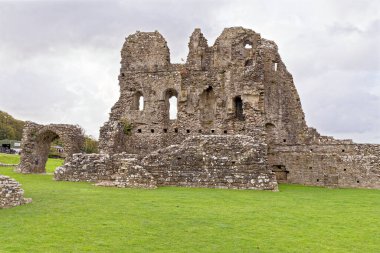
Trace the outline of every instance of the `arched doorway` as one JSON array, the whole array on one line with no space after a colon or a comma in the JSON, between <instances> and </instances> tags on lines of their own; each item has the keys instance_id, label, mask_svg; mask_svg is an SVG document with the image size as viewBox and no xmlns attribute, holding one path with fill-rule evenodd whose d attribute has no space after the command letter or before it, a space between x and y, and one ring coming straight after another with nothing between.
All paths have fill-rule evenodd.
<instances>
[{"instance_id":1,"label":"arched doorway","mask_svg":"<svg viewBox=\"0 0 380 253\"><path fill-rule=\"evenodd\" d=\"M207 126L212 124L215 118L216 102L216 97L212 86L208 86L208 88L204 90L200 96L200 101L199 105L200 111L200 120L202 125Z\"/></svg>"}]
</instances>

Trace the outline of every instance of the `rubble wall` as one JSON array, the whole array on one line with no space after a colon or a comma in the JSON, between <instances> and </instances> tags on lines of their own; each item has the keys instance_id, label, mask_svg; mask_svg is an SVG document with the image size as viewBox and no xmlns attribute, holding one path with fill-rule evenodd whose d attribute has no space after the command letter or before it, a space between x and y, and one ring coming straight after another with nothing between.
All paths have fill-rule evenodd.
<instances>
[{"instance_id":1,"label":"rubble wall","mask_svg":"<svg viewBox=\"0 0 380 253\"><path fill-rule=\"evenodd\" d=\"M229 136L215 135L190 137L179 145L174 145L154 152L143 159L141 163L142 167L153 176L156 181L158 186L163 185L194 187L228 188L235 189L250 189L277 190L277 184L274 173L268 170L266 164L266 144L257 144L252 137L240 135Z\"/></svg>"},{"instance_id":2,"label":"rubble wall","mask_svg":"<svg viewBox=\"0 0 380 253\"><path fill-rule=\"evenodd\" d=\"M7 208L17 206L31 202L33 200L26 198L24 198L24 190L22 189L20 184L15 180L7 176L0 175L0 208Z\"/></svg>"},{"instance_id":3,"label":"rubble wall","mask_svg":"<svg viewBox=\"0 0 380 253\"><path fill-rule=\"evenodd\" d=\"M57 168L54 173L54 179L58 181L77 181L96 182L104 180L113 180L112 176L115 174L120 167L122 158L123 159L134 157L133 155L129 155L124 153L111 155L107 154L89 154L77 153L79 154L74 154L70 160L60 167Z\"/></svg>"}]
</instances>

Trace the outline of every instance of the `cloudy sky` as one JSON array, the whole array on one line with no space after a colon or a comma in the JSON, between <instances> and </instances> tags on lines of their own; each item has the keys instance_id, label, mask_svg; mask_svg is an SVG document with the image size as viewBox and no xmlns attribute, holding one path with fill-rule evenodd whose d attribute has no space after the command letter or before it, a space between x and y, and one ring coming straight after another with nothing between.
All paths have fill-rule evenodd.
<instances>
[{"instance_id":1,"label":"cloudy sky","mask_svg":"<svg viewBox=\"0 0 380 253\"><path fill-rule=\"evenodd\" d=\"M358 142L380 143L380 0L309 0L185 1L65 1L61 0L41 1L0 1L0 109L22 120L30 120L41 123L68 123L81 125L87 133L97 137L99 128L107 119L111 107L118 98L118 75L120 64L120 50L126 36L137 31L160 31L167 40L171 53L171 62L179 62L187 56L187 45L189 37L195 27L200 27L211 46L224 27L239 26L250 28L277 43L283 60L293 75L309 125L317 128L323 135L332 135L339 138L351 138Z\"/></svg>"}]
</instances>

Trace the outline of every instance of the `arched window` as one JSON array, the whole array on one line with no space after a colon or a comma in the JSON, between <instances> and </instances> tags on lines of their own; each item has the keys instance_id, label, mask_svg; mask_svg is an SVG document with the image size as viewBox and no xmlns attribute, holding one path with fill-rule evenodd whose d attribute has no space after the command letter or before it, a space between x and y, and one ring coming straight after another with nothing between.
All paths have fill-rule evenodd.
<instances>
[{"instance_id":1,"label":"arched window","mask_svg":"<svg viewBox=\"0 0 380 253\"><path fill-rule=\"evenodd\" d=\"M244 44L244 48L247 49L252 49L253 44L252 43L251 41L246 41Z\"/></svg>"},{"instance_id":2,"label":"arched window","mask_svg":"<svg viewBox=\"0 0 380 253\"><path fill-rule=\"evenodd\" d=\"M170 120L174 120L177 119L177 109L178 111L177 104L177 97L173 95L169 99L169 118Z\"/></svg>"},{"instance_id":3,"label":"arched window","mask_svg":"<svg viewBox=\"0 0 380 253\"><path fill-rule=\"evenodd\" d=\"M166 113L168 116L169 120L175 120L177 119L178 105L178 98L177 100L178 95L177 91L173 89L167 89L165 93L165 97Z\"/></svg>"},{"instance_id":4,"label":"arched window","mask_svg":"<svg viewBox=\"0 0 380 253\"><path fill-rule=\"evenodd\" d=\"M236 96L234 99L235 115L235 117L239 120L244 120L243 107L243 102L241 98L241 96Z\"/></svg>"},{"instance_id":5,"label":"arched window","mask_svg":"<svg viewBox=\"0 0 380 253\"><path fill-rule=\"evenodd\" d=\"M139 91L135 93L133 101L132 109L135 110L143 111L144 109L144 99L143 94Z\"/></svg>"}]
</instances>

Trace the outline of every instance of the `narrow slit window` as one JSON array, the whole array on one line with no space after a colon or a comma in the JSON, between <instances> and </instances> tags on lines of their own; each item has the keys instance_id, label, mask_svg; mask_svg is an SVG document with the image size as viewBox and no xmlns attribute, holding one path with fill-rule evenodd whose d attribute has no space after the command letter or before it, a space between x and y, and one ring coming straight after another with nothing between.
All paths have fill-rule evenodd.
<instances>
[{"instance_id":1,"label":"narrow slit window","mask_svg":"<svg viewBox=\"0 0 380 253\"><path fill-rule=\"evenodd\" d=\"M278 70L278 64L279 63L275 62L273 64L273 70L276 71Z\"/></svg>"},{"instance_id":2,"label":"narrow slit window","mask_svg":"<svg viewBox=\"0 0 380 253\"><path fill-rule=\"evenodd\" d=\"M244 120L243 107L243 102L241 98L241 96L238 96L234 98L235 112L235 117L239 120Z\"/></svg>"},{"instance_id":3,"label":"narrow slit window","mask_svg":"<svg viewBox=\"0 0 380 253\"><path fill-rule=\"evenodd\" d=\"M139 98L139 102L138 107L139 111L143 111L144 109L144 97L141 95Z\"/></svg>"}]
</instances>

